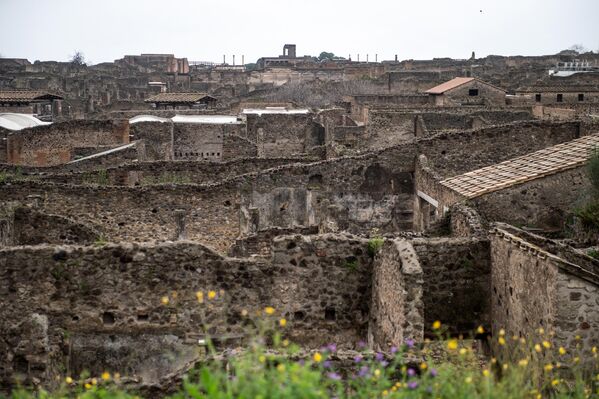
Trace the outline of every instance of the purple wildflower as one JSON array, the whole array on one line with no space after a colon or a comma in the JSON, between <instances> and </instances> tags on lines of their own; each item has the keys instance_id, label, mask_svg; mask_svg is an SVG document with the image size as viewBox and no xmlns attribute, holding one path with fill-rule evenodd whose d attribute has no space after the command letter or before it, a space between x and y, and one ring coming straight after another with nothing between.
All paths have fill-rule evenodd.
<instances>
[{"instance_id":1,"label":"purple wildflower","mask_svg":"<svg viewBox=\"0 0 599 399\"><path fill-rule=\"evenodd\" d=\"M362 340L360 340L357 345L359 347L357 348L364 349L366 346L366 342L365 342Z\"/></svg>"},{"instance_id":2,"label":"purple wildflower","mask_svg":"<svg viewBox=\"0 0 599 399\"><path fill-rule=\"evenodd\" d=\"M377 352L375 356L375 359L380 362L381 361L385 358L384 357L382 353L378 352Z\"/></svg>"},{"instance_id":3,"label":"purple wildflower","mask_svg":"<svg viewBox=\"0 0 599 399\"><path fill-rule=\"evenodd\" d=\"M363 359L364 358L360 355L358 355L354 357L354 362L356 363L360 363Z\"/></svg>"},{"instance_id":4,"label":"purple wildflower","mask_svg":"<svg viewBox=\"0 0 599 399\"><path fill-rule=\"evenodd\" d=\"M331 372L326 374L329 379L336 380L341 380L341 376L337 373L335 372Z\"/></svg>"},{"instance_id":5,"label":"purple wildflower","mask_svg":"<svg viewBox=\"0 0 599 399\"><path fill-rule=\"evenodd\" d=\"M397 353L398 349L396 346L392 346L390 349L391 354L393 354Z\"/></svg>"},{"instance_id":6,"label":"purple wildflower","mask_svg":"<svg viewBox=\"0 0 599 399\"><path fill-rule=\"evenodd\" d=\"M412 377L416 375L416 371L412 368L408 368L407 373L409 377Z\"/></svg>"},{"instance_id":7,"label":"purple wildflower","mask_svg":"<svg viewBox=\"0 0 599 399\"><path fill-rule=\"evenodd\" d=\"M409 381L407 385L409 389L413 389L412 390L417 388L418 386L418 382L416 381Z\"/></svg>"},{"instance_id":8,"label":"purple wildflower","mask_svg":"<svg viewBox=\"0 0 599 399\"><path fill-rule=\"evenodd\" d=\"M433 368L431 368L430 371L430 375L431 377L435 377L439 374L438 373L437 369Z\"/></svg>"},{"instance_id":9,"label":"purple wildflower","mask_svg":"<svg viewBox=\"0 0 599 399\"><path fill-rule=\"evenodd\" d=\"M405 342L406 346L409 348L413 348L415 343L413 339L407 339Z\"/></svg>"},{"instance_id":10,"label":"purple wildflower","mask_svg":"<svg viewBox=\"0 0 599 399\"><path fill-rule=\"evenodd\" d=\"M331 366L331 361L327 360L326 359L323 363L323 367L326 368L330 368Z\"/></svg>"},{"instance_id":11,"label":"purple wildflower","mask_svg":"<svg viewBox=\"0 0 599 399\"><path fill-rule=\"evenodd\" d=\"M337 348L337 347L335 343L332 343L328 345L327 344L326 349L329 350L331 352L336 352Z\"/></svg>"},{"instance_id":12,"label":"purple wildflower","mask_svg":"<svg viewBox=\"0 0 599 399\"><path fill-rule=\"evenodd\" d=\"M367 366L362 366L359 371L358 376L360 377L364 377L368 376L369 372L369 367Z\"/></svg>"},{"instance_id":13,"label":"purple wildflower","mask_svg":"<svg viewBox=\"0 0 599 399\"><path fill-rule=\"evenodd\" d=\"M302 367L303 365L304 367L305 361L304 359L300 359L298 362L298 365L299 363Z\"/></svg>"},{"instance_id":14,"label":"purple wildflower","mask_svg":"<svg viewBox=\"0 0 599 399\"><path fill-rule=\"evenodd\" d=\"M384 360L380 362L380 364L383 368L387 366L389 363L386 361Z\"/></svg>"}]
</instances>

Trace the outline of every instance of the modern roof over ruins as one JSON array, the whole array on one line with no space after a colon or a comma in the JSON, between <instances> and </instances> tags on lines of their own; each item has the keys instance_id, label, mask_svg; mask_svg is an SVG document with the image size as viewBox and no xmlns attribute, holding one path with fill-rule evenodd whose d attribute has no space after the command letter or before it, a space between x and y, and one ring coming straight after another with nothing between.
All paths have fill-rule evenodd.
<instances>
[{"instance_id":1,"label":"modern roof over ruins","mask_svg":"<svg viewBox=\"0 0 599 399\"><path fill-rule=\"evenodd\" d=\"M21 130L27 128L38 126L51 124L51 122L45 122L38 119L35 116L27 114L9 113L0 113L0 127L11 130Z\"/></svg>"},{"instance_id":2,"label":"modern roof over ruins","mask_svg":"<svg viewBox=\"0 0 599 399\"><path fill-rule=\"evenodd\" d=\"M58 95L43 91L23 90L2 90L0 93L0 102L21 103L27 103L38 100L46 100L63 99L63 97Z\"/></svg>"},{"instance_id":3,"label":"modern roof over ruins","mask_svg":"<svg viewBox=\"0 0 599 399\"><path fill-rule=\"evenodd\" d=\"M451 189L468 198L473 198L521 183L584 165L593 151L599 144L599 134L594 134L550 147L500 163L469 172L441 181L440 184Z\"/></svg>"},{"instance_id":4,"label":"modern roof over ruins","mask_svg":"<svg viewBox=\"0 0 599 399\"><path fill-rule=\"evenodd\" d=\"M146 103L182 103L180 104L189 103L196 103L203 100L214 101L217 99L205 93L195 92L182 92L180 93L160 93L145 100Z\"/></svg>"},{"instance_id":5,"label":"modern roof over ruins","mask_svg":"<svg viewBox=\"0 0 599 399\"><path fill-rule=\"evenodd\" d=\"M456 88L476 80L477 81L490 86L494 87L499 90L504 90L472 77L457 77L432 88L426 91L425 93L432 94L442 94L448 91Z\"/></svg>"}]
</instances>

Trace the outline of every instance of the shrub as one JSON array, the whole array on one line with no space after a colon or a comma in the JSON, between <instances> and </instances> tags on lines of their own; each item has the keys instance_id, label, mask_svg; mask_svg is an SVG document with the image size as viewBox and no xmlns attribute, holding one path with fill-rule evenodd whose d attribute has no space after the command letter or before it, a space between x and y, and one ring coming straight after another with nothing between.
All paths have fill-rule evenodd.
<instances>
[{"instance_id":1,"label":"shrub","mask_svg":"<svg viewBox=\"0 0 599 399\"><path fill-rule=\"evenodd\" d=\"M599 230L599 201L595 200L575 210L575 215L579 217L584 227L595 230Z\"/></svg>"},{"instance_id":2,"label":"shrub","mask_svg":"<svg viewBox=\"0 0 599 399\"><path fill-rule=\"evenodd\" d=\"M369 256L374 257L379 250L383 245L384 241L384 239L380 237L374 237L369 240L367 246L367 252Z\"/></svg>"}]
</instances>

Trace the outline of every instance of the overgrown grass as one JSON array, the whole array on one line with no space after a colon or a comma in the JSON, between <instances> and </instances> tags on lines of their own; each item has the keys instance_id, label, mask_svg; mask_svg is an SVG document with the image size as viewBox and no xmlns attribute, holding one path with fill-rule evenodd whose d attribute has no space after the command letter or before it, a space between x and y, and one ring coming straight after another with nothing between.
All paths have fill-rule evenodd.
<instances>
[{"instance_id":1,"label":"overgrown grass","mask_svg":"<svg viewBox=\"0 0 599 399\"><path fill-rule=\"evenodd\" d=\"M438 340L426 341L420 346L409 339L401 346L388 348L385 353L362 350L351 353L352 357L347 360L347 352L339 353L335 344L331 343L317 350L306 352L286 339L287 332L294 327L271 307L265 307L258 318L250 319L247 311L241 315L247 322L250 339L246 347L232 355L225 356L216 352L208 339L208 359L187 374L180 389L170 399L287 398L439 398L443 399L466 398L485 399L540 398L598 398L597 348L587 352L568 353L564 348L554 347L551 334L539 329L537 334L528 338L510 337L501 330L489 343L499 355L484 362L472 348L472 339L449 338L440 322L435 322L432 327ZM18 390L11 395L13 399L69 398L74 397L85 399L129 399L137 396L118 389L122 376L107 371L96 378L85 375L77 380L65 375L61 387L53 393ZM207 295L196 293L200 306L206 306L204 302L223 300L224 295L211 291ZM472 336L484 336L486 330L481 326ZM164 306L177 299L161 297Z\"/></svg>"}]
</instances>

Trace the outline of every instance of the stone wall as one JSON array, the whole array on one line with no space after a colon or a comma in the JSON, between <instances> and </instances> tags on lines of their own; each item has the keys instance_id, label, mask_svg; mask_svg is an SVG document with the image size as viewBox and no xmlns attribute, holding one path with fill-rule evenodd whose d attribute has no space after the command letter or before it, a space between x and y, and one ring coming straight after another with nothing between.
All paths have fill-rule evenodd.
<instances>
[{"instance_id":1,"label":"stone wall","mask_svg":"<svg viewBox=\"0 0 599 399\"><path fill-rule=\"evenodd\" d=\"M480 325L489 325L491 308L491 265L489 241L472 238L419 238L413 240L412 244L417 254L423 273L423 292L425 332L430 333L430 327L434 321L439 320L448 327L450 333L455 334L460 333L469 334Z\"/></svg>"},{"instance_id":2,"label":"stone wall","mask_svg":"<svg viewBox=\"0 0 599 399\"><path fill-rule=\"evenodd\" d=\"M534 122L525 121L510 124L460 132L446 133L440 133L429 138L424 138L418 141L419 152L427 156L434 170L444 177L451 177L486 166L492 165L515 157L578 138L580 133L580 122L560 122L562 123L540 121Z\"/></svg>"},{"instance_id":3,"label":"stone wall","mask_svg":"<svg viewBox=\"0 0 599 399\"><path fill-rule=\"evenodd\" d=\"M408 338L422 343L424 326L424 309L423 272L413 247L407 240L386 240L376 257L373 267L372 288L372 299L370 315L369 346L375 350L387 351L393 346L400 347Z\"/></svg>"},{"instance_id":4,"label":"stone wall","mask_svg":"<svg viewBox=\"0 0 599 399\"><path fill-rule=\"evenodd\" d=\"M543 327L546 331L555 333L554 338L557 345L566 347L569 356L581 350L589 353L591 347L596 346L599 342L596 332L599 325L599 308L597 303L599 262L589 257L575 253L566 246L557 244L541 237L535 236L506 225L499 224L490 235L493 270L492 277L492 318L494 331L504 328L510 335L514 334L521 337L534 336L537 329ZM583 345L579 350L576 345Z\"/></svg>"},{"instance_id":5,"label":"stone wall","mask_svg":"<svg viewBox=\"0 0 599 399\"><path fill-rule=\"evenodd\" d=\"M129 143L129 125L127 121L76 120L25 129L9 134L7 142L8 153L7 157L8 163L20 165L43 166L49 166L67 163L72 160L72 149L77 147L113 146Z\"/></svg>"},{"instance_id":6,"label":"stone wall","mask_svg":"<svg viewBox=\"0 0 599 399\"><path fill-rule=\"evenodd\" d=\"M324 235L320 236L288 236L275 239L272 262L260 262L222 257L199 244L188 242L139 245L135 244L92 246L57 246L13 247L0 250L0 294L12 306L0 308L0 329L3 333L0 349L5 356L0 359L0 381L3 386L14 386L16 380L26 383L41 383L50 388L56 377L66 374L76 376L84 369L97 376L106 369L137 378L148 384L198 358L197 342L209 332L218 347L237 346L244 335L244 311L253 316L267 305L276 308L276 318L285 317L289 325L285 332L286 337L308 348L316 348L332 342L343 348L353 348L367 336L372 260L366 252L367 241L345 236ZM204 292L204 303L198 303L196 291ZM215 290L216 299L208 299L207 290ZM162 296L170 298L168 304L161 303Z\"/></svg>"},{"instance_id":7,"label":"stone wall","mask_svg":"<svg viewBox=\"0 0 599 399\"><path fill-rule=\"evenodd\" d=\"M139 122L131 125L131 136L132 140L143 140L145 147L145 158L149 161L172 160L174 155L173 144L173 134L174 124L171 122Z\"/></svg>"},{"instance_id":8,"label":"stone wall","mask_svg":"<svg viewBox=\"0 0 599 399\"><path fill-rule=\"evenodd\" d=\"M223 159L223 148L224 138L228 135L233 135L238 136L245 135L243 124L215 124L203 123L199 124L195 123L174 123L173 144L174 159L197 160L219 160ZM238 142L238 144L253 147L251 143L243 143Z\"/></svg>"},{"instance_id":9,"label":"stone wall","mask_svg":"<svg viewBox=\"0 0 599 399\"><path fill-rule=\"evenodd\" d=\"M443 105L449 105L453 104L458 105L480 105L501 106L506 104L505 95L505 91L480 81L475 80L446 91L444 94L436 97L443 97ZM469 96L469 90L477 90L478 94L475 96Z\"/></svg>"},{"instance_id":10,"label":"stone wall","mask_svg":"<svg viewBox=\"0 0 599 399\"><path fill-rule=\"evenodd\" d=\"M290 156L309 152L311 147L324 145L324 129L321 125L317 124L312 121L312 114L270 114L266 113L261 115L255 114L247 114L247 138L252 141L256 141L258 148L258 156L263 157L271 157Z\"/></svg>"},{"instance_id":11,"label":"stone wall","mask_svg":"<svg viewBox=\"0 0 599 399\"><path fill-rule=\"evenodd\" d=\"M449 213L450 217L450 231L452 236L457 237L470 237L485 238L487 233L484 224L476 210L463 204L458 203L451 206Z\"/></svg>"},{"instance_id":12,"label":"stone wall","mask_svg":"<svg viewBox=\"0 0 599 399\"><path fill-rule=\"evenodd\" d=\"M540 228L553 231L564 229L566 221L576 208L583 205L589 194L590 184L588 179L586 165L543 177L474 198L472 202L482 216L489 220L506 222L518 226L524 226Z\"/></svg>"}]
</instances>

